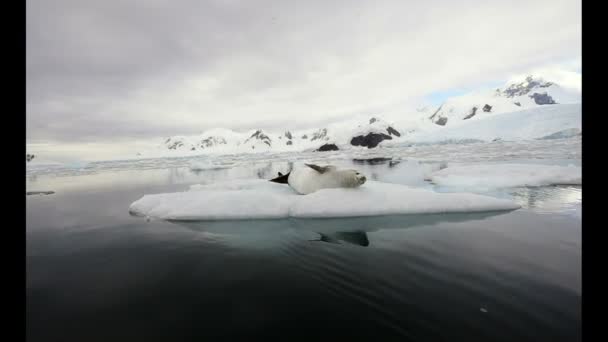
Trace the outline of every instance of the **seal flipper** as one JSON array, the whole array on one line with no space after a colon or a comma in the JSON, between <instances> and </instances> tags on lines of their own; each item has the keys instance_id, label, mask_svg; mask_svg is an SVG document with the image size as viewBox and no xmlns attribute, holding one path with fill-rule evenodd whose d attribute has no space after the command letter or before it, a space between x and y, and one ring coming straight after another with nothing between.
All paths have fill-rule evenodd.
<instances>
[{"instance_id":1,"label":"seal flipper","mask_svg":"<svg viewBox=\"0 0 608 342\"><path fill-rule=\"evenodd\" d=\"M304 164L307 166L322 174L330 170L335 169L335 167L333 166L329 166L321 167L317 165L313 164Z\"/></svg>"},{"instance_id":2,"label":"seal flipper","mask_svg":"<svg viewBox=\"0 0 608 342\"><path fill-rule=\"evenodd\" d=\"M273 179L269 180L269 181L277 183L286 184L288 184L288 178L290 174L290 172L285 175L284 175L279 172L279 176Z\"/></svg>"}]
</instances>

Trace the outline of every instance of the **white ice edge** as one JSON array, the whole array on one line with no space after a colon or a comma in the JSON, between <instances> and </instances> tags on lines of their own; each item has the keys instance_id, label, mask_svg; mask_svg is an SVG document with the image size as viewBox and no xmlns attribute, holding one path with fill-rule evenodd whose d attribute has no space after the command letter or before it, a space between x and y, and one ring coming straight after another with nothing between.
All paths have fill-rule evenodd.
<instances>
[{"instance_id":1,"label":"white ice edge","mask_svg":"<svg viewBox=\"0 0 608 342\"><path fill-rule=\"evenodd\" d=\"M326 189L307 195L298 195L286 185L271 183L262 179L233 182L231 187L223 188L221 184L193 187L192 191L160 194L146 195L130 205L130 212L135 215L170 220L227 220L250 219L313 218L327 218L414 214L478 212L509 210L519 209L519 205L509 200L468 193L440 193L425 189L371 181L356 189Z\"/></svg>"},{"instance_id":2,"label":"white ice edge","mask_svg":"<svg viewBox=\"0 0 608 342\"><path fill-rule=\"evenodd\" d=\"M470 189L475 188L501 188L525 186L570 185L580 185L582 182L582 167L573 165L564 166L556 165L528 164L502 163L497 163L493 164L462 165L454 166L450 166L432 173L429 178L435 184L442 186L464 188Z\"/></svg>"}]
</instances>

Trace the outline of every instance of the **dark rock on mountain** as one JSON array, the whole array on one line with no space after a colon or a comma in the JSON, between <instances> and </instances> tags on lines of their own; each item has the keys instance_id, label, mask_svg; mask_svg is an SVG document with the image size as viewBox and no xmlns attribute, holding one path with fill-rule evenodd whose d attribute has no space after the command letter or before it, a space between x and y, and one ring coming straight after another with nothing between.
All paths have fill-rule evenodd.
<instances>
[{"instance_id":1,"label":"dark rock on mountain","mask_svg":"<svg viewBox=\"0 0 608 342\"><path fill-rule=\"evenodd\" d=\"M285 137L289 139L292 139L292 134L288 131L286 132L285 133Z\"/></svg>"},{"instance_id":2,"label":"dark rock on mountain","mask_svg":"<svg viewBox=\"0 0 608 342\"><path fill-rule=\"evenodd\" d=\"M183 146L184 145L183 142L179 141L176 141L174 142L168 146L168 149L172 150L176 150L178 148Z\"/></svg>"},{"instance_id":3,"label":"dark rock on mountain","mask_svg":"<svg viewBox=\"0 0 608 342\"><path fill-rule=\"evenodd\" d=\"M286 145L292 145L292 141L290 140L286 142Z\"/></svg>"},{"instance_id":4,"label":"dark rock on mountain","mask_svg":"<svg viewBox=\"0 0 608 342\"><path fill-rule=\"evenodd\" d=\"M319 152L328 151L336 151L340 149L334 144L324 144L316 150L314 151L321 151Z\"/></svg>"},{"instance_id":5,"label":"dark rock on mountain","mask_svg":"<svg viewBox=\"0 0 608 342\"><path fill-rule=\"evenodd\" d=\"M539 79L535 79L531 76L528 76L525 81L515 84L510 85L510 86L502 92L507 97L511 98L512 97L521 96L529 93L533 89L537 87L545 88L549 87L554 84L550 82L545 82Z\"/></svg>"},{"instance_id":6,"label":"dark rock on mountain","mask_svg":"<svg viewBox=\"0 0 608 342\"><path fill-rule=\"evenodd\" d=\"M433 120L434 118L439 112L442 109L443 105L444 104L440 105L434 113L434 114L429 117L430 120L434 122Z\"/></svg>"},{"instance_id":7,"label":"dark rock on mountain","mask_svg":"<svg viewBox=\"0 0 608 342\"><path fill-rule=\"evenodd\" d=\"M29 162L35 158L35 155L33 154L26 154L26 162Z\"/></svg>"},{"instance_id":8,"label":"dark rock on mountain","mask_svg":"<svg viewBox=\"0 0 608 342\"><path fill-rule=\"evenodd\" d=\"M323 139L327 140L327 129L325 128L321 129L317 130L319 131L314 132L310 140L313 141Z\"/></svg>"},{"instance_id":9,"label":"dark rock on mountain","mask_svg":"<svg viewBox=\"0 0 608 342\"><path fill-rule=\"evenodd\" d=\"M223 144L227 144L226 140L222 137L211 136L201 141L200 146L202 148L207 148Z\"/></svg>"},{"instance_id":10,"label":"dark rock on mountain","mask_svg":"<svg viewBox=\"0 0 608 342\"><path fill-rule=\"evenodd\" d=\"M271 139L260 130L258 130L252 134L245 142L246 143L250 141L252 139L260 140L261 141L269 146L271 146Z\"/></svg>"},{"instance_id":11,"label":"dark rock on mountain","mask_svg":"<svg viewBox=\"0 0 608 342\"><path fill-rule=\"evenodd\" d=\"M478 108L477 107L473 107L471 111L467 116L462 119L465 120L472 118L475 115Z\"/></svg>"},{"instance_id":12,"label":"dark rock on mountain","mask_svg":"<svg viewBox=\"0 0 608 342\"><path fill-rule=\"evenodd\" d=\"M482 110L485 112L491 112L492 106L488 105L490 104L485 104Z\"/></svg>"},{"instance_id":13,"label":"dark rock on mountain","mask_svg":"<svg viewBox=\"0 0 608 342\"><path fill-rule=\"evenodd\" d=\"M434 123L438 125L445 126L448 120L448 118L446 117L440 116Z\"/></svg>"},{"instance_id":14,"label":"dark rock on mountain","mask_svg":"<svg viewBox=\"0 0 608 342\"><path fill-rule=\"evenodd\" d=\"M528 97L533 98L536 104L541 105L556 104L556 103L552 97L545 92L546 93L535 93L531 95Z\"/></svg>"},{"instance_id":15,"label":"dark rock on mountain","mask_svg":"<svg viewBox=\"0 0 608 342\"><path fill-rule=\"evenodd\" d=\"M386 129L389 134L390 135L394 135L398 137L402 136L401 135L397 130L390 126L388 127L386 128L388 129Z\"/></svg>"},{"instance_id":16,"label":"dark rock on mountain","mask_svg":"<svg viewBox=\"0 0 608 342\"><path fill-rule=\"evenodd\" d=\"M381 142L384 140L391 140L392 136L381 133L369 133L363 137L363 135L354 137L351 140L351 145L356 146L364 146L369 148L373 148L377 146Z\"/></svg>"}]
</instances>

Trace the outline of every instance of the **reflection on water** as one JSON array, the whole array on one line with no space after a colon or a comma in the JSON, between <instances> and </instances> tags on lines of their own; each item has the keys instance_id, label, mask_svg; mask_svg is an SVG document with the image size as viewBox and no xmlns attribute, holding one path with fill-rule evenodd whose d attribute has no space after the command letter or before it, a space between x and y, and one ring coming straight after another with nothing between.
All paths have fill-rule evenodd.
<instances>
[{"instance_id":1,"label":"reflection on water","mask_svg":"<svg viewBox=\"0 0 608 342\"><path fill-rule=\"evenodd\" d=\"M217 238L222 238L225 244L237 243L240 247L259 248L273 248L282 243L285 236L298 236L299 239L308 240L312 233L318 236L312 241L318 241L336 244L344 243L367 247L371 245L367 233L390 229L402 229L437 225L445 223L471 222L484 220L490 217L509 214L503 210L495 212L434 214L406 215L395 215L364 217L336 218L316 218L312 219L298 218L267 220L254 220L190 221L169 220L175 224L199 232L211 233Z\"/></svg>"},{"instance_id":2,"label":"reflection on water","mask_svg":"<svg viewBox=\"0 0 608 342\"><path fill-rule=\"evenodd\" d=\"M514 201L522 206L523 208L533 210L542 213L558 213L571 214L581 219L582 191L582 186L548 186L542 187L519 188L510 190L509 193Z\"/></svg>"},{"instance_id":3,"label":"reflection on water","mask_svg":"<svg viewBox=\"0 0 608 342\"><path fill-rule=\"evenodd\" d=\"M318 240L310 240L313 241L319 241L336 244L347 243L351 244L365 247L369 246L369 239L366 232L337 232L333 234L327 234L319 233L320 236Z\"/></svg>"}]
</instances>

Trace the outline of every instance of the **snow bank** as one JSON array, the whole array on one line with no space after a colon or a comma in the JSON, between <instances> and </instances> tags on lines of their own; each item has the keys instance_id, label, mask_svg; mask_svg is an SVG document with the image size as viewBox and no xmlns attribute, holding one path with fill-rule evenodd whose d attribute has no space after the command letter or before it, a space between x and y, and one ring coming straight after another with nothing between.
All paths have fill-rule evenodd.
<instances>
[{"instance_id":1,"label":"snow bank","mask_svg":"<svg viewBox=\"0 0 608 342\"><path fill-rule=\"evenodd\" d=\"M429 177L432 182L438 185L451 187L466 188L500 188L526 186L541 186L561 184L570 184L577 185L581 184L582 172L581 167L572 165L567 166L532 164L484 164L482 165L473 165L451 166L433 173Z\"/></svg>"},{"instance_id":2,"label":"snow bank","mask_svg":"<svg viewBox=\"0 0 608 342\"><path fill-rule=\"evenodd\" d=\"M508 200L467 193L439 193L429 190L394 184L390 184L371 181L356 189L325 189L306 196L299 195L286 185L273 183L263 180L246 180L240 181L194 186L187 192L145 195L130 206L130 212L135 215L177 220L215 220L300 218L354 217L405 214L494 211L518 209L520 206Z\"/></svg>"}]
</instances>

